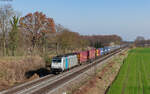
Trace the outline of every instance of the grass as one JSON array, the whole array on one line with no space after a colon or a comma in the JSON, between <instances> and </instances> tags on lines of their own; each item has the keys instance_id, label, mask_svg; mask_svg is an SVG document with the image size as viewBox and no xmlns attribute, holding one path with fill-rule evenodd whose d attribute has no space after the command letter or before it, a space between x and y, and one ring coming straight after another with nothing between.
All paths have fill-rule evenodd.
<instances>
[{"instance_id":1,"label":"grass","mask_svg":"<svg viewBox=\"0 0 150 94\"><path fill-rule=\"evenodd\" d=\"M4 61L8 61L6 62L13 61L17 61L25 59L26 58L30 56L25 56L27 57L23 56L0 56L0 60L1 62Z\"/></svg>"},{"instance_id":2,"label":"grass","mask_svg":"<svg viewBox=\"0 0 150 94\"><path fill-rule=\"evenodd\" d=\"M28 80L26 75L28 75L26 74L30 71L34 71L35 69L35 71L41 68L44 68L45 66L44 60L40 57L36 56L31 57L29 56L24 57L22 56L17 56L13 57L10 56L6 57L0 57L0 90L1 90L7 87L8 85L8 87L20 82L24 82L24 81Z\"/></svg>"},{"instance_id":3,"label":"grass","mask_svg":"<svg viewBox=\"0 0 150 94\"><path fill-rule=\"evenodd\" d=\"M118 75L116 79L112 84L110 88L107 93L108 94L150 94L150 48L135 48L137 49L130 50L129 53L128 57L124 60L124 64L122 66Z\"/></svg>"}]
</instances>

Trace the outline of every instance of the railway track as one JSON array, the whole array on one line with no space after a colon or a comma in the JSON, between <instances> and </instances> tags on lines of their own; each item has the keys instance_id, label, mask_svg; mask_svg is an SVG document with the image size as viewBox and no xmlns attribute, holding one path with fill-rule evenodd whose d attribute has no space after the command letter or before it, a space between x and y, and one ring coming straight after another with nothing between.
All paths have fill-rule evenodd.
<instances>
[{"instance_id":1,"label":"railway track","mask_svg":"<svg viewBox=\"0 0 150 94\"><path fill-rule=\"evenodd\" d=\"M84 66L82 66L79 68L78 67L75 69L76 68L72 69L72 71L67 71L61 74L57 75L51 74L46 76L39 79L36 79L30 82L25 83L20 85L18 85L7 90L5 90L1 92L0 93L1 94L27 94L24 92L26 92L32 89L32 90L36 88L37 86L41 86L41 84L45 84L47 82L51 82L55 79L62 77L66 75L69 75L69 73L72 73L70 72L80 69L82 67ZM45 81L44 82L44 83L41 82Z\"/></svg>"},{"instance_id":2,"label":"railway track","mask_svg":"<svg viewBox=\"0 0 150 94\"><path fill-rule=\"evenodd\" d=\"M44 94L51 91L55 88L59 87L62 84L81 74L87 70L88 69L96 65L100 62L101 62L106 59L110 57L119 52L121 51L119 50L117 50L107 55L95 60L95 61L92 62L94 63L85 64L87 65L82 65L78 67L76 67L66 72L62 73L58 75L52 75L52 74L41 78L39 79L34 80L30 82L28 82L24 84L19 85L4 91L0 92L0 94Z\"/></svg>"},{"instance_id":3,"label":"railway track","mask_svg":"<svg viewBox=\"0 0 150 94\"><path fill-rule=\"evenodd\" d=\"M31 92L28 94L48 94L46 93L50 94L54 91L52 90L58 87L64 83L68 82L68 81L73 79L77 76L82 74L83 73L88 69L96 65L100 62L110 57L119 52L118 50L117 52L115 52L107 56L97 60L95 62L88 65L84 68L82 68L82 69L77 71L70 75L59 79L55 82L50 83L42 87L37 90Z\"/></svg>"},{"instance_id":4,"label":"railway track","mask_svg":"<svg viewBox=\"0 0 150 94\"><path fill-rule=\"evenodd\" d=\"M50 78L54 76L54 75L51 74L51 75L46 76L42 78L33 80L34 81L29 82L19 85L16 86L8 89L9 90L5 90L1 92L0 93L1 94L16 94L16 92L21 90L29 88L37 84L37 83L41 83L40 82Z\"/></svg>"}]
</instances>

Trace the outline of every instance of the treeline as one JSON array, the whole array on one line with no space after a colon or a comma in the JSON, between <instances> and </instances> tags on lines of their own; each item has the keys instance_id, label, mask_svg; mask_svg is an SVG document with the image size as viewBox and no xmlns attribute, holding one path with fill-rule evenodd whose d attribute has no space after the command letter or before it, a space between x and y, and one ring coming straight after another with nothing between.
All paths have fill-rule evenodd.
<instances>
[{"instance_id":1,"label":"treeline","mask_svg":"<svg viewBox=\"0 0 150 94\"><path fill-rule=\"evenodd\" d=\"M5 56L9 56L20 55L28 54L32 51L33 51L34 53L35 49L40 48L40 51L44 51L45 50L46 42L46 38L51 34L49 33L55 32L54 25L55 27L54 22L52 18L47 18L44 14L40 12L30 13L23 17L21 17L19 18L16 13L11 6L12 5L3 5L5 6L1 6L0 11L0 47L1 55ZM30 49L30 52L29 51Z\"/></svg>"},{"instance_id":2,"label":"treeline","mask_svg":"<svg viewBox=\"0 0 150 94\"><path fill-rule=\"evenodd\" d=\"M92 46L96 48L98 48L111 45L121 44L122 42L122 38L120 36L116 35L94 35L90 36L83 36L83 38L89 41L91 47Z\"/></svg>"},{"instance_id":3,"label":"treeline","mask_svg":"<svg viewBox=\"0 0 150 94\"><path fill-rule=\"evenodd\" d=\"M137 36L137 37L134 42L135 46L140 47L144 47L148 46L149 48L150 44L150 39L147 39L147 40L142 36Z\"/></svg>"},{"instance_id":4,"label":"treeline","mask_svg":"<svg viewBox=\"0 0 150 94\"><path fill-rule=\"evenodd\" d=\"M55 24L54 20L53 19L48 17L44 14L41 12L29 13L23 17L18 16L16 11L14 11L11 5L5 5L0 7L0 56L15 56L34 55L41 55L41 56L53 54L53 55L57 55L66 53L85 49L92 46L93 47L101 47L107 45L111 43L120 44L122 40L120 36L114 35L110 35L104 36L100 35L88 36L81 36L79 33L73 32L59 24Z\"/></svg>"},{"instance_id":5,"label":"treeline","mask_svg":"<svg viewBox=\"0 0 150 94\"><path fill-rule=\"evenodd\" d=\"M88 42L82 38L79 34L70 30L66 28L61 25L56 25L53 19L48 17L44 14L41 12L30 13L23 17L21 17L17 16L17 14L13 9L11 5L5 5L0 7L0 55L3 56L13 56L18 55L16 56L29 55L36 55L55 54L59 54L66 53L68 49L69 50L74 50L78 48L83 48L87 46L88 44ZM51 53L46 53L49 52Z\"/></svg>"}]
</instances>

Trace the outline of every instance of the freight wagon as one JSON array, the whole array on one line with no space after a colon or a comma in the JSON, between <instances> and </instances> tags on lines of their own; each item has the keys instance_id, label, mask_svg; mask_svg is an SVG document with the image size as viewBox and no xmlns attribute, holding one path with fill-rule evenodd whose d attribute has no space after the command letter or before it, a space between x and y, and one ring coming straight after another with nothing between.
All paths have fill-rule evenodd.
<instances>
[{"instance_id":1,"label":"freight wagon","mask_svg":"<svg viewBox=\"0 0 150 94\"><path fill-rule=\"evenodd\" d=\"M104 47L104 54L108 54L110 51L110 47Z\"/></svg>"},{"instance_id":2,"label":"freight wagon","mask_svg":"<svg viewBox=\"0 0 150 94\"><path fill-rule=\"evenodd\" d=\"M96 56L99 57L100 55L100 48L96 49Z\"/></svg>"},{"instance_id":3,"label":"freight wagon","mask_svg":"<svg viewBox=\"0 0 150 94\"><path fill-rule=\"evenodd\" d=\"M78 58L78 62L80 65L86 62L87 62L88 58L88 51L84 51L76 53Z\"/></svg>"},{"instance_id":4,"label":"freight wagon","mask_svg":"<svg viewBox=\"0 0 150 94\"><path fill-rule=\"evenodd\" d=\"M104 55L104 49L102 48L100 48L100 55Z\"/></svg>"},{"instance_id":5,"label":"freight wagon","mask_svg":"<svg viewBox=\"0 0 150 94\"><path fill-rule=\"evenodd\" d=\"M92 50L88 50L88 59L90 62L95 59L96 50L94 49L90 49Z\"/></svg>"}]
</instances>

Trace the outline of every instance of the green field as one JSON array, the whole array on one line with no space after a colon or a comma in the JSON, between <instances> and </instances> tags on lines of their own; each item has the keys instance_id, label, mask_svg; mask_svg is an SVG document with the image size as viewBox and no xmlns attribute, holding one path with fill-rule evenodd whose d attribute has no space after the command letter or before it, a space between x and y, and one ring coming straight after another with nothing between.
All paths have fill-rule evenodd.
<instances>
[{"instance_id":1,"label":"green field","mask_svg":"<svg viewBox=\"0 0 150 94\"><path fill-rule=\"evenodd\" d=\"M135 48L137 49L130 50L129 53L128 57L124 60L124 62L116 79L112 84L107 93L108 94L150 94L150 48Z\"/></svg>"}]
</instances>

